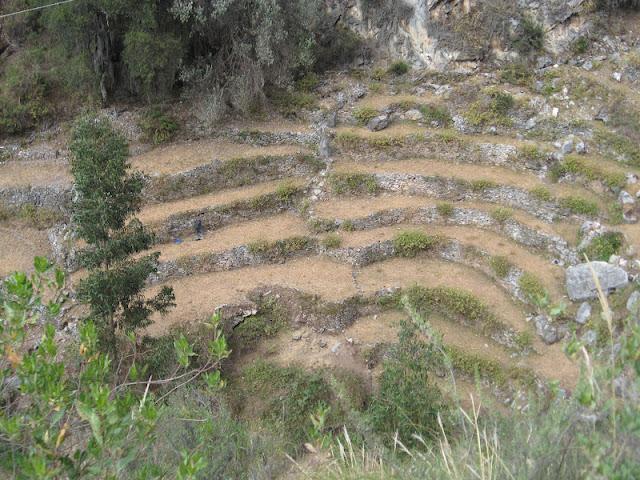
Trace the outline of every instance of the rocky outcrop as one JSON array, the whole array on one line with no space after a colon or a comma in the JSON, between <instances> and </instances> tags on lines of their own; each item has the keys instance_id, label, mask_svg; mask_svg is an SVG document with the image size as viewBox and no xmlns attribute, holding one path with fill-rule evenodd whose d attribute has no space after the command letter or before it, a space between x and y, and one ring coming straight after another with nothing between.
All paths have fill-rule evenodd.
<instances>
[{"instance_id":1,"label":"rocky outcrop","mask_svg":"<svg viewBox=\"0 0 640 480\"><path fill-rule=\"evenodd\" d=\"M619 267L611 265L605 262L594 261L567 268L566 274L566 286L569 297L573 301L581 301L593 298L597 298L597 288L594 279L594 272L597 277L604 295L627 286L629 282L628 275L626 271Z\"/></svg>"}]
</instances>

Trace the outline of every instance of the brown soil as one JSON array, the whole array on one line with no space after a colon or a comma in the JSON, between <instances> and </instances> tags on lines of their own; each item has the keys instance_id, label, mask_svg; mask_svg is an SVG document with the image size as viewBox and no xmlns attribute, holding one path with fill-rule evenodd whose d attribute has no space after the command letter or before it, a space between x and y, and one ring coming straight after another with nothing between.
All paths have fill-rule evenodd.
<instances>
[{"instance_id":1,"label":"brown soil","mask_svg":"<svg viewBox=\"0 0 640 480\"><path fill-rule=\"evenodd\" d=\"M563 295L564 270L541 257L534 254L505 238L495 233L471 227L445 226L430 226L398 225L370 230L347 233L342 231L343 246L354 247L392 239L398 233L408 230L415 230L422 231L428 234L436 234L453 239L460 240L462 244L474 246L491 254L505 256L515 265L526 271L534 274L542 280L555 298Z\"/></svg>"},{"instance_id":2,"label":"brown soil","mask_svg":"<svg viewBox=\"0 0 640 480\"><path fill-rule=\"evenodd\" d=\"M290 179L261 183L254 185L221 191L215 193L192 197L167 203L149 205L142 210L138 216L143 223L150 224L158 223L165 219L170 215L232 203L237 201L244 200L268 193L274 192L278 186L286 182L300 187L304 183L299 179Z\"/></svg>"},{"instance_id":3,"label":"brown soil","mask_svg":"<svg viewBox=\"0 0 640 480\"><path fill-rule=\"evenodd\" d=\"M251 267L234 271L194 276L170 282L175 290L177 307L163 318L157 318L151 328L151 333L161 333L171 324L202 319L211 315L217 306L244 300L246 293L261 285L277 285L289 287L320 295L324 300L337 301L356 294L350 267L319 257L295 259L285 264ZM160 288L155 287L150 293Z\"/></svg>"},{"instance_id":4,"label":"brown soil","mask_svg":"<svg viewBox=\"0 0 640 480\"><path fill-rule=\"evenodd\" d=\"M25 186L68 186L72 183L68 163L61 161L32 160L34 161L9 161L4 163L0 163L0 187Z\"/></svg>"},{"instance_id":5,"label":"brown soil","mask_svg":"<svg viewBox=\"0 0 640 480\"><path fill-rule=\"evenodd\" d=\"M48 240L46 231L23 227L19 227L14 228L6 226L0 227L0 278L15 271L31 271L33 268L33 261L35 256L50 256L50 246Z\"/></svg>"},{"instance_id":6,"label":"brown soil","mask_svg":"<svg viewBox=\"0 0 640 480\"><path fill-rule=\"evenodd\" d=\"M186 239L180 244L169 243L157 246L153 249L160 252L162 260L173 260L182 256L199 254L209 252L219 252L240 245L258 241L273 241L299 235L307 235L308 231L303 220L292 214L284 214L255 220L232 225L212 232L206 233L203 240L197 241L192 238Z\"/></svg>"},{"instance_id":7,"label":"brown soil","mask_svg":"<svg viewBox=\"0 0 640 480\"><path fill-rule=\"evenodd\" d=\"M280 145L261 147L216 140L203 140L180 143L162 147L132 158L131 163L133 167L149 174L170 174L189 170L201 165L209 163L215 160L228 160L236 158L272 155L288 155L297 153L303 150L301 146Z\"/></svg>"}]
</instances>

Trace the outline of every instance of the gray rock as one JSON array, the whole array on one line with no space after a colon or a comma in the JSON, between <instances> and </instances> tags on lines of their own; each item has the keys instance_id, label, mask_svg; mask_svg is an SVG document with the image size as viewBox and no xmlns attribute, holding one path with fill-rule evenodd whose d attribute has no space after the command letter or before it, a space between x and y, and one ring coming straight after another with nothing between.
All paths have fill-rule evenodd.
<instances>
[{"instance_id":1,"label":"gray rock","mask_svg":"<svg viewBox=\"0 0 640 480\"><path fill-rule=\"evenodd\" d=\"M408 110L405 114L405 118L408 120L413 121L419 121L423 120L423 115L419 110L415 109L410 109L412 110Z\"/></svg>"},{"instance_id":2,"label":"gray rock","mask_svg":"<svg viewBox=\"0 0 640 480\"><path fill-rule=\"evenodd\" d=\"M573 151L574 145L573 140L571 139L567 139L562 143L561 147L561 151L564 155L568 155L569 154Z\"/></svg>"},{"instance_id":3,"label":"gray rock","mask_svg":"<svg viewBox=\"0 0 640 480\"><path fill-rule=\"evenodd\" d=\"M337 124L337 113L336 111L332 111L328 113L327 114L325 119L327 127L331 128L335 128Z\"/></svg>"},{"instance_id":4,"label":"gray rock","mask_svg":"<svg viewBox=\"0 0 640 480\"><path fill-rule=\"evenodd\" d=\"M577 154L585 154L587 153L587 149L586 144L582 141L581 141L577 143L575 149Z\"/></svg>"},{"instance_id":5,"label":"gray rock","mask_svg":"<svg viewBox=\"0 0 640 480\"><path fill-rule=\"evenodd\" d=\"M628 193L629 192L622 190L624 191L621 191L618 197L618 199L622 205L632 205L636 203L635 200L632 195Z\"/></svg>"},{"instance_id":6,"label":"gray rock","mask_svg":"<svg viewBox=\"0 0 640 480\"><path fill-rule=\"evenodd\" d=\"M595 261L570 267L566 270L566 287L569 297L573 301L581 301L593 298L597 298L597 289L593 277L592 268L596 275L603 291L606 294L628 285L629 281L629 277L626 271L621 268L599 261Z\"/></svg>"},{"instance_id":7,"label":"gray rock","mask_svg":"<svg viewBox=\"0 0 640 480\"><path fill-rule=\"evenodd\" d=\"M538 69L542 69L550 66L553 65L553 59L548 56L542 56L537 58L537 67Z\"/></svg>"},{"instance_id":8,"label":"gray rock","mask_svg":"<svg viewBox=\"0 0 640 480\"><path fill-rule=\"evenodd\" d=\"M539 315L534 318L534 323L536 328L536 332L547 345L553 344L562 339L562 335L555 326L552 325L550 319L545 315Z\"/></svg>"},{"instance_id":9,"label":"gray rock","mask_svg":"<svg viewBox=\"0 0 640 480\"><path fill-rule=\"evenodd\" d=\"M589 319L591 317L592 309L590 304L584 301L580 306L577 312L576 317L576 322L581 325L584 325Z\"/></svg>"},{"instance_id":10,"label":"gray rock","mask_svg":"<svg viewBox=\"0 0 640 480\"><path fill-rule=\"evenodd\" d=\"M591 71L593 68L593 62L589 60L588 60L583 63L582 68L586 70L587 71Z\"/></svg>"},{"instance_id":11,"label":"gray rock","mask_svg":"<svg viewBox=\"0 0 640 480\"><path fill-rule=\"evenodd\" d=\"M367 128L372 131L379 131L384 129L388 127L390 123L390 117L387 115L381 115L376 117L375 117L368 122Z\"/></svg>"},{"instance_id":12,"label":"gray rock","mask_svg":"<svg viewBox=\"0 0 640 480\"><path fill-rule=\"evenodd\" d=\"M617 81L620 82L621 82L622 78L622 73L620 72L615 72L612 74L612 78Z\"/></svg>"},{"instance_id":13,"label":"gray rock","mask_svg":"<svg viewBox=\"0 0 640 480\"><path fill-rule=\"evenodd\" d=\"M584 344L588 345L594 345L597 340L597 333L593 330L587 330L584 334L581 339Z\"/></svg>"},{"instance_id":14,"label":"gray rock","mask_svg":"<svg viewBox=\"0 0 640 480\"><path fill-rule=\"evenodd\" d=\"M534 117L531 118L526 121L525 125L525 129L527 130L531 130L536 127L537 123L536 118Z\"/></svg>"},{"instance_id":15,"label":"gray rock","mask_svg":"<svg viewBox=\"0 0 640 480\"><path fill-rule=\"evenodd\" d=\"M640 291L635 290L630 296L627 301L626 306L627 310L631 313L637 315L640 311Z\"/></svg>"}]
</instances>

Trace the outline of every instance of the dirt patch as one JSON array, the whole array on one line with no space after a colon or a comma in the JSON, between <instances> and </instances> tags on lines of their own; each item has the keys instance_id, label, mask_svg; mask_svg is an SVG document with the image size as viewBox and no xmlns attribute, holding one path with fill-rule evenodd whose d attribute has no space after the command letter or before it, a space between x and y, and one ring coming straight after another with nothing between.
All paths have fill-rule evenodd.
<instances>
[{"instance_id":1,"label":"dirt patch","mask_svg":"<svg viewBox=\"0 0 640 480\"><path fill-rule=\"evenodd\" d=\"M255 185L220 191L215 193L197 196L171 202L150 205L144 208L137 217L145 224L151 224L158 223L165 219L170 215L217 206L251 198L261 195L274 192L278 186L286 182L300 187L304 182L299 179L288 179L262 183Z\"/></svg>"},{"instance_id":2,"label":"dirt patch","mask_svg":"<svg viewBox=\"0 0 640 480\"><path fill-rule=\"evenodd\" d=\"M154 250L161 252L161 260L171 260L188 255L195 255L210 252L216 252L257 241L273 241L299 235L305 235L309 233L303 220L292 214L283 214L265 218L259 219L229 226L209 233L205 232L204 240L196 241L192 236L179 244L165 244L154 247Z\"/></svg>"},{"instance_id":3,"label":"dirt patch","mask_svg":"<svg viewBox=\"0 0 640 480\"><path fill-rule=\"evenodd\" d=\"M202 140L173 144L150 151L131 159L132 166L148 174L171 174L190 170L198 166L209 163L215 160L227 160L238 158L265 156L292 155L302 151L301 146L280 145L261 147L218 140Z\"/></svg>"},{"instance_id":4,"label":"dirt patch","mask_svg":"<svg viewBox=\"0 0 640 480\"><path fill-rule=\"evenodd\" d=\"M33 260L35 256L50 256L51 253L46 231L22 227L14 227L4 227L0 227L0 278L15 271L33 271Z\"/></svg>"},{"instance_id":5,"label":"dirt patch","mask_svg":"<svg viewBox=\"0 0 640 480\"><path fill-rule=\"evenodd\" d=\"M206 318L220 305L242 301L248 292L261 285L277 285L299 289L305 292L318 295L328 301L338 301L357 294L354 284L350 267L319 257L298 259L284 264L245 268L240 270L203 275L190 277L169 282L175 289L177 307L163 318L158 315L150 329L151 333L160 333L170 325L175 323L195 321ZM149 290L152 295L159 287Z\"/></svg>"},{"instance_id":6,"label":"dirt patch","mask_svg":"<svg viewBox=\"0 0 640 480\"><path fill-rule=\"evenodd\" d=\"M425 104L434 99L432 95L425 97L410 95L368 95L358 102L357 102L356 107L373 108L377 110L382 110L391 105L403 103L412 104Z\"/></svg>"},{"instance_id":7,"label":"dirt patch","mask_svg":"<svg viewBox=\"0 0 640 480\"><path fill-rule=\"evenodd\" d=\"M25 186L66 186L70 185L72 181L68 164L63 161L51 161L43 160L41 161L11 161L0 164L0 187Z\"/></svg>"}]
</instances>

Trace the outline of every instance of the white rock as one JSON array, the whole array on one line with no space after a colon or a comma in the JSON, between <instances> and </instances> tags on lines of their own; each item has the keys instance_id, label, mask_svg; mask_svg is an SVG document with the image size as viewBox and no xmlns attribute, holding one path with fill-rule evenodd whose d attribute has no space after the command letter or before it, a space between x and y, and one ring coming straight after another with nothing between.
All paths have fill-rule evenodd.
<instances>
[{"instance_id":1,"label":"white rock","mask_svg":"<svg viewBox=\"0 0 640 480\"><path fill-rule=\"evenodd\" d=\"M569 297L573 301L581 301L597 297L597 289L594 280L592 270L593 269L602 289L605 294L627 286L629 282L629 277L626 271L619 267L600 261L595 261L570 267L566 271L566 287Z\"/></svg>"},{"instance_id":2,"label":"white rock","mask_svg":"<svg viewBox=\"0 0 640 480\"><path fill-rule=\"evenodd\" d=\"M555 118L557 118L559 114L559 109L558 107L554 107L552 111L552 116Z\"/></svg>"},{"instance_id":3,"label":"white rock","mask_svg":"<svg viewBox=\"0 0 640 480\"><path fill-rule=\"evenodd\" d=\"M410 109L412 110L408 110L405 114L405 118L408 120L413 121L419 121L423 119L423 115L419 110L415 109Z\"/></svg>"},{"instance_id":4,"label":"white rock","mask_svg":"<svg viewBox=\"0 0 640 480\"><path fill-rule=\"evenodd\" d=\"M576 144L576 148L575 149L577 154L583 154L587 153L587 148L585 142L581 141Z\"/></svg>"},{"instance_id":5,"label":"white rock","mask_svg":"<svg viewBox=\"0 0 640 480\"><path fill-rule=\"evenodd\" d=\"M614 72L612 75L612 78L617 81L620 82L621 82L622 78L622 73L618 72Z\"/></svg>"},{"instance_id":6,"label":"white rock","mask_svg":"<svg viewBox=\"0 0 640 480\"><path fill-rule=\"evenodd\" d=\"M635 200L632 195L628 193L629 192L622 190L624 191L621 191L618 197L619 202L623 205L631 205L635 204Z\"/></svg>"},{"instance_id":7,"label":"white rock","mask_svg":"<svg viewBox=\"0 0 640 480\"><path fill-rule=\"evenodd\" d=\"M626 307L629 312L635 314L639 313L640 307L640 291L635 290L628 299L627 304L626 302Z\"/></svg>"}]
</instances>

